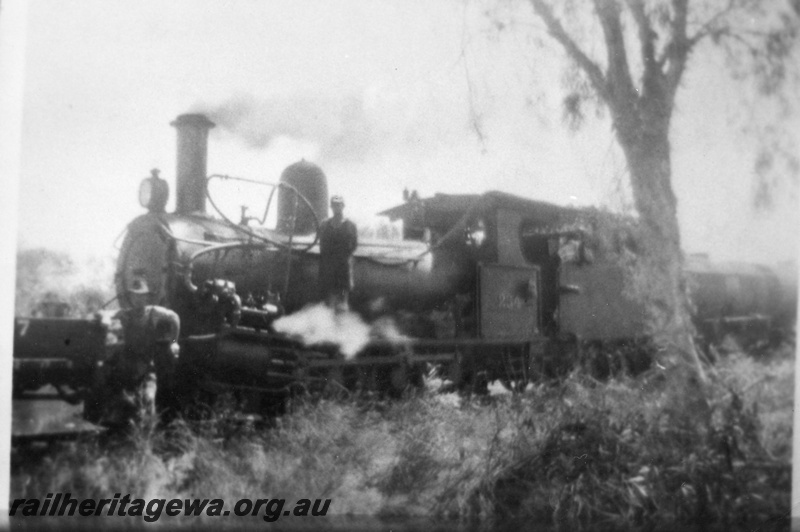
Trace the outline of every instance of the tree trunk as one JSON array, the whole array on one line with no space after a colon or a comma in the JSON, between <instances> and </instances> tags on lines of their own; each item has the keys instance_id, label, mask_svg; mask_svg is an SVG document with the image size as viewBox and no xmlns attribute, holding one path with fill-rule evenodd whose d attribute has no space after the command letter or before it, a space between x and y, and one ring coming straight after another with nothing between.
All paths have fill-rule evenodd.
<instances>
[{"instance_id":1,"label":"tree trunk","mask_svg":"<svg viewBox=\"0 0 800 532\"><path fill-rule=\"evenodd\" d=\"M706 376L693 340L694 328L691 319L691 305L682 266L683 259L677 215L677 202L671 186L671 170L668 117L662 115L641 118L640 127L616 128L617 136L624 151L630 172L634 201L640 216L642 235L639 242L641 251L634 275L634 282L646 305L651 334L659 351L659 362L673 371L684 384L698 393L706 381Z\"/></svg>"},{"instance_id":2,"label":"tree trunk","mask_svg":"<svg viewBox=\"0 0 800 532\"><path fill-rule=\"evenodd\" d=\"M644 5L640 1L594 0L593 7L602 31L606 50L606 68L593 61L567 32L553 10L554 1L530 0L534 11L546 25L550 35L561 44L568 55L585 74L598 96L610 109L617 138L626 156L636 206L641 218L640 253L634 266L633 288L644 300L651 334L660 350L659 361L670 369L669 375L678 386L677 392L690 392L676 396L687 407L693 401L704 402L702 386L707 379L693 340L694 330L691 319L690 303L682 267L683 261L677 215L677 202L671 187L669 128L676 92L694 41L686 35L688 0L674 0L671 5L672 15L667 26L659 22L658 28L666 30L667 36L658 33ZM638 33L640 58L643 71L639 88L633 81L626 48L624 6L628 9ZM656 42L666 38L662 53L657 53Z\"/></svg>"}]
</instances>

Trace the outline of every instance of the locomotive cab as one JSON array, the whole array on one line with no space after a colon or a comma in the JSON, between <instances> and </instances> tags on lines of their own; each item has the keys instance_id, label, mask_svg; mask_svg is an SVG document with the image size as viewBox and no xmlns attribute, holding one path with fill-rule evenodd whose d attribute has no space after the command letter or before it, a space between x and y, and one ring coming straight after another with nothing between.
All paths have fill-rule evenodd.
<instances>
[{"instance_id":1,"label":"locomotive cab","mask_svg":"<svg viewBox=\"0 0 800 532\"><path fill-rule=\"evenodd\" d=\"M534 202L499 192L490 192L482 195L451 195L441 194L422 200L414 196L404 204L381 213L394 220L402 218L406 234L421 234L425 231L431 235L434 272L450 280L451 298L447 305L453 310L458 335L481 339L529 342L553 331L556 324L553 317L558 301L542 299L551 292L544 284L557 275L557 266L550 259L546 238L543 249L539 240L533 242L521 232L528 224L540 226L552 220L557 211L554 206L540 202Z\"/></svg>"}]
</instances>

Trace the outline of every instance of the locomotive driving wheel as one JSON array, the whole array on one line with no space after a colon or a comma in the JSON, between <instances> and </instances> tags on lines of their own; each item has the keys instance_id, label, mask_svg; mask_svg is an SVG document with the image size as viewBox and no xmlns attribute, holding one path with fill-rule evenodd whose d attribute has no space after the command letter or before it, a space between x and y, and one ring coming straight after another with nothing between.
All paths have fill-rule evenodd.
<instances>
[{"instance_id":1,"label":"locomotive driving wheel","mask_svg":"<svg viewBox=\"0 0 800 532\"><path fill-rule=\"evenodd\" d=\"M513 393L521 393L525 391L530 380L529 375L529 368L527 352L527 348L523 347L518 348L514 347L509 347L504 349L502 356L503 356L505 375L499 380L505 388Z\"/></svg>"}]
</instances>

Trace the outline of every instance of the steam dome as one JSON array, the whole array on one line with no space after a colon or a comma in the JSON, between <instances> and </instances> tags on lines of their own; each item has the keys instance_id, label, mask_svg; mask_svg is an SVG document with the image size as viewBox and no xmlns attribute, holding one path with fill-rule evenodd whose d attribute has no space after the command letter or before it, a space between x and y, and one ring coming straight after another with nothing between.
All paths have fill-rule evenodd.
<instances>
[{"instance_id":1,"label":"steam dome","mask_svg":"<svg viewBox=\"0 0 800 532\"><path fill-rule=\"evenodd\" d=\"M278 213L277 230L286 234L307 235L315 232L314 215L320 222L328 216L328 195L327 178L320 167L304 159L287 167L281 174L280 182L294 188L298 192L307 199L308 204L298 197L292 189L287 187L280 187L278 198Z\"/></svg>"}]
</instances>

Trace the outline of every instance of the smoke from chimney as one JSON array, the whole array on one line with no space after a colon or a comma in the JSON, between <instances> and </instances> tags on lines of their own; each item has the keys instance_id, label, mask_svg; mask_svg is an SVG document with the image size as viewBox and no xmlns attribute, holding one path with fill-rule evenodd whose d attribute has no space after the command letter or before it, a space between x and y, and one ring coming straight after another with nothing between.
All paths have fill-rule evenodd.
<instances>
[{"instance_id":1,"label":"smoke from chimney","mask_svg":"<svg viewBox=\"0 0 800 532\"><path fill-rule=\"evenodd\" d=\"M328 162L336 160L356 160L362 158L374 150L377 144L388 137L388 133L380 129L375 120L371 119L365 109L363 99L355 97L335 98L310 97L306 96L276 97L265 100L258 100L248 94L231 98L218 105L197 104L193 109L206 115L219 126L220 130L240 140L250 147L256 149L266 149L277 139L282 137L315 143L319 146L318 162Z\"/></svg>"}]
</instances>

